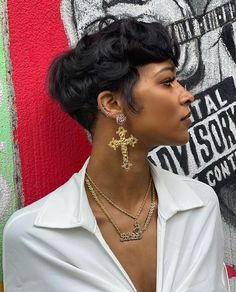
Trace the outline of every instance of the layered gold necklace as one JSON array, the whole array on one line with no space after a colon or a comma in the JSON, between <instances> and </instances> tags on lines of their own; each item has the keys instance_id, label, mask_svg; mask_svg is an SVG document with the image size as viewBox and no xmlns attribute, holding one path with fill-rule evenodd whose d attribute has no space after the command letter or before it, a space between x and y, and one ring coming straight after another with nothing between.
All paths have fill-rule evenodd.
<instances>
[{"instance_id":1,"label":"layered gold necklace","mask_svg":"<svg viewBox=\"0 0 236 292\"><path fill-rule=\"evenodd\" d=\"M150 223L153 214L156 207L156 195L154 186L151 179L144 197L140 206L135 216L134 215L125 210L112 201L109 197L102 192L88 174L86 172L85 182L92 196L97 204L108 219L113 226L120 237L121 242L129 241L138 240L142 239L144 233L147 229ZM111 215L106 208L102 201L97 194L97 193L101 196L110 204L115 208L124 214L128 216L134 220L133 226L133 230L129 232L122 232L116 223ZM142 227L138 221L138 218L144 208L149 192L151 185L152 187L152 199L148 213L145 221Z\"/></svg>"}]
</instances>

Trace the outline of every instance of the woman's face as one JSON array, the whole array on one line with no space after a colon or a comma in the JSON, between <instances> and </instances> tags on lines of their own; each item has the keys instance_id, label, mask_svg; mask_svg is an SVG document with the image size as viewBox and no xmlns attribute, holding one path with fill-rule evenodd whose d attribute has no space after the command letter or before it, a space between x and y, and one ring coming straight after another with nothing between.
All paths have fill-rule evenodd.
<instances>
[{"instance_id":1,"label":"woman's face","mask_svg":"<svg viewBox=\"0 0 236 292\"><path fill-rule=\"evenodd\" d=\"M191 93L181 86L176 79L176 69L172 61L168 60L160 63L152 63L139 67L138 70L140 77L135 86L133 91L134 99L140 109L138 113L127 112L128 120L128 124L127 125L131 133L138 138L140 142L146 146L151 147L158 145L179 145L187 143L189 139L189 135L188 130L190 126L191 122L189 118L190 114L190 110L189 105L194 99Z\"/></svg>"}]
</instances>

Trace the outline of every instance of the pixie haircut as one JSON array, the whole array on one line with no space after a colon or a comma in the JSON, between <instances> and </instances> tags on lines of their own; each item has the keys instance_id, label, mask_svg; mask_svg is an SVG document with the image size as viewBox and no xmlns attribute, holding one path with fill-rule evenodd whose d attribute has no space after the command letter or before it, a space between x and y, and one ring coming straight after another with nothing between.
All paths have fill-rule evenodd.
<instances>
[{"instance_id":1,"label":"pixie haircut","mask_svg":"<svg viewBox=\"0 0 236 292\"><path fill-rule=\"evenodd\" d=\"M85 33L78 42L75 48L71 49L55 59L51 65L49 72L49 94L60 103L64 111L81 124L87 130L91 133L92 128L96 119L98 111L97 102L97 97L101 91L107 90L120 93L130 109L134 112L138 111L133 94L133 88L139 77L137 67L150 63L168 60L172 60L175 66L178 67L179 53L179 48L173 37L170 36L167 29L160 22L154 22L148 23L140 21L133 17L117 18L110 15L98 19L89 25Z\"/></svg>"}]
</instances>

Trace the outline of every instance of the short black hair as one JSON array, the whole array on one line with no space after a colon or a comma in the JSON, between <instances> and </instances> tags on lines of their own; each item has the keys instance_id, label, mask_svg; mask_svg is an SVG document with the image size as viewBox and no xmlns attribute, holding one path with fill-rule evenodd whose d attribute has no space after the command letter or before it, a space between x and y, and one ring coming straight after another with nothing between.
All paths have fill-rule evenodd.
<instances>
[{"instance_id":1,"label":"short black hair","mask_svg":"<svg viewBox=\"0 0 236 292\"><path fill-rule=\"evenodd\" d=\"M49 72L49 94L60 103L64 111L76 120L86 129L91 132L92 127L96 119L98 111L97 104L97 97L101 91L108 90L121 93L130 109L135 112L137 109L133 95L133 88L139 77L137 67L154 62L160 62L171 59L177 68L180 53L178 45L173 36L170 36L166 27L159 22L153 22L147 23L139 20L133 17L124 17L119 19L114 16L109 15L98 19L90 24L83 36L78 42L75 48L69 50L58 57L52 62Z\"/></svg>"}]
</instances>

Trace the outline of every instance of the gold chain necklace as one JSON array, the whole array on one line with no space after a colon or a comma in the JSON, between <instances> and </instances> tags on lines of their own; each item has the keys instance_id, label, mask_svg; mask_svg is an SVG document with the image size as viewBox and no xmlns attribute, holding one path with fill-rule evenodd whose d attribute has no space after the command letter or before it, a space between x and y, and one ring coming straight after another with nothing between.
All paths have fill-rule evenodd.
<instances>
[{"instance_id":1,"label":"gold chain necklace","mask_svg":"<svg viewBox=\"0 0 236 292\"><path fill-rule=\"evenodd\" d=\"M86 176L90 182L100 195L109 203L115 208L117 209L128 216L135 220L137 220L141 213L145 205L148 195L151 185L152 181L150 177L150 179L148 187L144 197L140 206L138 210L136 215L133 215L127 211L120 207L115 203L106 195L101 191L92 179L88 174L86 171Z\"/></svg>"},{"instance_id":2,"label":"gold chain necklace","mask_svg":"<svg viewBox=\"0 0 236 292\"><path fill-rule=\"evenodd\" d=\"M131 232L121 232L118 226L103 204L99 199L97 196L95 191L90 182L88 178L85 178L85 182L92 196L95 200L98 205L111 223L119 235L120 236L120 240L121 242L128 241L138 240L142 239L143 235L143 234L147 229L149 225L156 206L155 193L155 189L153 185L152 194L152 201L144 224L142 228L140 224L136 221L138 220L134 220L133 229Z\"/></svg>"}]
</instances>

